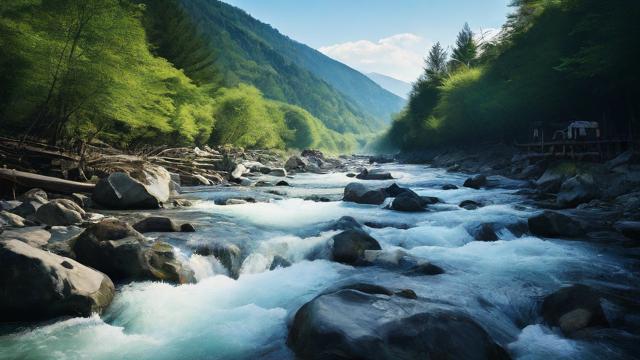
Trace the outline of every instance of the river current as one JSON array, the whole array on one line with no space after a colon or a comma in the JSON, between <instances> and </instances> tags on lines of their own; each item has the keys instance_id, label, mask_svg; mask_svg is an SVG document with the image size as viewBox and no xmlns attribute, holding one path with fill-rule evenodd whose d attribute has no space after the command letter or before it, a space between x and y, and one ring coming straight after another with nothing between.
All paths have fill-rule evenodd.
<instances>
[{"instance_id":1,"label":"river current","mask_svg":"<svg viewBox=\"0 0 640 360\"><path fill-rule=\"evenodd\" d=\"M637 261L625 255L625 250L579 241L540 238L503 229L498 232L499 240L492 242L475 241L466 229L487 222L509 224L516 228L539 210L516 193L520 183L502 178L496 188L476 190L460 186L467 176L425 166L392 164L382 167L392 172L394 181L366 181L367 185L386 186L395 182L420 194L439 197L444 203L430 205L428 211L420 213L401 213L373 205L362 205L340 201L344 187L354 180L343 173L321 174L299 174L287 180L292 187L202 187L185 189L194 206L187 208L159 212L178 221L190 221L199 230L195 233L146 234L153 238L160 238L174 245L178 254L195 272L198 283L178 286L154 282L142 282L119 286L114 302L102 316L66 319L26 328L0 337L0 359L287 359L294 357L286 345L287 326L298 308L328 287L349 282L369 282L396 288L412 288L418 295L468 313L517 359L573 359L632 358L623 344L637 340L618 329L604 329L598 340L569 339L542 323L538 307L543 297L564 285L579 283L601 288L636 291L638 286ZM365 228L381 245L386 253L401 250L442 267L446 272L442 275L409 277L380 267L352 267L330 261L326 253L329 240L339 231L326 231L327 225L347 214L359 222L379 225ZM192 254L193 246L214 240L237 244L245 254L238 279L234 280L214 257ZM259 202L237 205L216 205L216 199L253 197ZM274 255L282 256L294 264L290 267L268 270ZM457 205L464 200L474 200L488 205L475 210L464 210ZM615 305L604 303L605 313L612 318L625 317ZM331 202L316 202L303 199L312 195L327 197ZM456 184L459 190L441 190L442 184Z\"/></svg>"}]
</instances>

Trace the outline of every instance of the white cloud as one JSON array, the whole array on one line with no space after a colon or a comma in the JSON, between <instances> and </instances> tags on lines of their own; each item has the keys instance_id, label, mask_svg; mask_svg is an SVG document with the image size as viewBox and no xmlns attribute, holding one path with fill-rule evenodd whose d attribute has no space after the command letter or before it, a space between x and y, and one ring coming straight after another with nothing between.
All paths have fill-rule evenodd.
<instances>
[{"instance_id":1,"label":"white cloud","mask_svg":"<svg viewBox=\"0 0 640 360\"><path fill-rule=\"evenodd\" d=\"M414 81L422 72L424 54L426 54L431 44L420 36L409 33L400 33L376 41L364 40L353 41L321 47L319 51L364 73L376 72L410 82Z\"/></svg>"}]
</instances>

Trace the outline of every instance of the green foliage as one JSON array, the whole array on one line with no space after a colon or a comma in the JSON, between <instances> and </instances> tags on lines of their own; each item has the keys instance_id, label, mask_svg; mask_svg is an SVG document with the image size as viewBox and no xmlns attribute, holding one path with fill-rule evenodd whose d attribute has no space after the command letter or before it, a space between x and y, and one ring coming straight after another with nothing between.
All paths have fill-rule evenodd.
<instances>
[{"instance_id":1,"label":"green foliage","mask_svg":"<svg viewBox=\"0 0 640 360\"><path fill-rule=\"evenodd\" d=\"M466 22L462 29L459 33L456 40L456 47L453 49L451 57L450 67L455 69L465 65L467 68L473 65L477 56L477 45L474 39L474 34Z\"/></svg>"},{"instance_id":2,"label":"green foliage","mask_svg":"<svg viewBox=\"0 0 640 360\"><path fill-rule=\"evenodd\" d=\"M485 48L470 68L462 67L448 74L438 87L425 81L416 84L406 109L393 123L385 143L407 150L420 149L436 145L453 145L470 143L527 141L531 124L540 124L552 129L563 128L569 122L575 120L599 121L604 136L626 136L637 133L640 98L640 92L636 84L640 76L639 69L634 62L640 50L635 44L640 27L636 20L640 14L640 2L604 2L593 0L518 0L516 11L509 19L498 41Z\"/></svg>"}]
</instances>

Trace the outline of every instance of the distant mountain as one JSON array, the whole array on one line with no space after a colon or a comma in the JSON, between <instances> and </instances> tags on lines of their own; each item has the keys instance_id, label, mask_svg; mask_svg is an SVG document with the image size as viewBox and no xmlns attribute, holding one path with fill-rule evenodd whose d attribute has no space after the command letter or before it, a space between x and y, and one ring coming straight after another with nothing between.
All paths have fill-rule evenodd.
<instances>
[{"instance_id":1,"label":"distant mountain","mask_svg":"<svg viewBox=\"0 0 640 360\"><path fill-rule=\"evenodd\" d=\"M261 90L266 97L302 107L318 118L329 128L336 131L363 134L377 131L390 121L392 114L399 111L404 104L404 100L384 89L361 73L279 33L276 29L253 18L242 10L216 0L176 0L180 7L192 21L197 30L215 51L217 69L222 82L228 87L241 83L249 83Z\"/></svg>"},{"instance_id":2,"label":"distant mountain","mask_svg":"<svg viewBox=\"0 0 640 360\"><path fill-rule=\"evenodd\" d=\"M412 87L410 83L385 75L377 73L368 73L367 76L383 88L404 99L407 99Z\"/></svg>"}]
</instances>

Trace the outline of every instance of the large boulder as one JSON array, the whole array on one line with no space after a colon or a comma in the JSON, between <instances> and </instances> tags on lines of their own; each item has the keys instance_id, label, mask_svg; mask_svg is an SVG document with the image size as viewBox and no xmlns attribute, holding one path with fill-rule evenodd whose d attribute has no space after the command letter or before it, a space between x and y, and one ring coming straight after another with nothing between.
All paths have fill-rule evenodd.
<instances>
[{"instance_id":1,"label":"large boulder","mask_svg":"<svg viewBox=\"0 0 640 360\"><path fill-rule=\"evenodd\" d=\"M393 179L393 177L390 172L385 171L378 169L369 170L367 169L363 169L356 177L357 179L364 180L388 180Z\"/></svg>"},{"instance_id":2,"label":"large boulder","mask_svg":"<svg viewBox=\"0 0 640 360\"><path fill-rule=\"evenodd\" d=\"M86 215L85 211L77 204L74 201L66 199L54 199L44 204L38 208L35 214L36 219L41 223L51 226L66 226L81 223Z\"/></svg>"},{"instance_id":3,"label":"large boulder","mask_svg":"<svg viewBox=\"0 0 640 360\"><path fill-rule=\"evenodd\" d=\"M364 231L356 229L350 229L336 235L333 238L332 256L333 260L341 263L357 265L363 263L366 250L381 250L380 244L372 237Z\"/></svg>"},{"instance_id":4,"label":"large boulder","mask_svg":"<svg viewBox=\"0 0 640 360\"><path fill-rule=\"evenodd\" d=\"M169 185L171 180L169 172L165 169L160 167L153 167L149 170L143 171L139 176L145 180L144 182L134 178L126 173L119 172L113 173L99 181L94 190L92 197L93 201L105 207L112 209L156 209L161 207L169 199L170 191Z\"/></svg>"},{"instance_id":5,"label":"large boulder","mask_svg":"<svg viewBox=\"0 0 640 360\"><path fill-rule=\"evenodd\" d=\"M589 327L607 327L608 323L601 305L599 294L588 286L578 284L563 288L545 297L541 307L542 315L546 323L550 325L559 327L565 335L571 335L577 331Z\"/></svg>"},{"instance_id":6,"label":"large boulder","mask_svg":"<svg viewBox=\"0 0 640 360\"><path fill-rule=\"evenodd\" d=\"M115 291L112 281L104 274L81 264L74 260L62 257L46 251L35 248L17 240L10 240L0 242L0 314L0 321L15 321L40 320L63 316L89 316L93 313L99 313L107 307L113 298Z\"/></svg>"},{"instance_id":7,"label":"large boulder","mask_svg":"<svg viewBox=\"0 0 640 360\"><path fill-rule=\"evenodd\" d=\"M183 268L176 259L172 247L165 243L159 241L152 243L125 222L115 219L105 219L98 223L92 224L76 238L72 240L72 250L75 254L78 261L105 273L115 280L159 280L177 283L185 283L191 280L189 271Z\"/></svg>"},{"instance_id":8,"label":"large boulder","mask_svg":"<svg viewBox=\"0 0 640 360\"><path fill-rule=\"evenodd\" d=\"M557 204L563 207L574 207L582 203L585 203L597 197L599 193L593 177L589 175L577 175L563 182L560 188L560 191L557 196Z\"/></svg>"},{"instance_id":9,"label":"large boulder","mask_svg":"<svg viewBox=\"0 0 640 360\"><path fill-rule=\"evenodd\" d=\"M385 201L387 194L384 189L370 189L366 187L360 183L349 183L345 188L344 192L343 201L352 202L363 204L378 205L382 204Z\"/></svg>"},{"instance_id":10,"label":"large boulder","mask_svg":"<svg viewBox=\"0 0 640 360\"><path fill-rule=\"evenodd\" d=\"M480 174L469 178L464 181L463 186L466 187L475 189L479 189L482 187L486 186L487 182L487 179L485 175Z\"/></svg>"},{"instance_id":11,"label":"large boulder","mask_svg":"<svg viewBox=\"0 0 640 360\"><path fill-rule=\"evenodd\" d=\"M468 231L473 238L478 241L483 241L487 242L500 240L496 233L495 229L495 225L490 223L483 223L470 228Z\"/></svg>"},{"instance_id":12,"label":"large boulder","mask_svg":"<svg viewBox=\"0 0 640 360\"><path fill-rule=\"evenodd\" d=\"M408 212L415 212L424 211L425 206L427 205L425 200L421 198L418 194L410 190L401 193L395 197L390 206L390 208L397 211Z\"/></svg>"},{"instance_id":13,"label":"large boulder","mask_svg":"<svg viewBox=\"0 0 640 360\"><path fill-rule=\"evenodd\" d=\"M553 211L545 211L528 219L528 225L531 233L538 236L551 237L578 237L584 234L584 228L580 222L566 215Z\"/></svg>"},{"instance_id":14,"label":"large boulder","mask_svg":"<svg viewBox=\"0 0 640 360\"><path fill-rule=\"evenodd\" d=\"M439 308L435 306L422 307L415 293L409 289L396 291L373 284L354 284L326 292L302 306L297 312L290 329L287 342L298 358L303 359L487 359L497 360L510 359L504 349L493 341L486 331L473 320L463 313Z\"/></svg>"}]
</instances>

